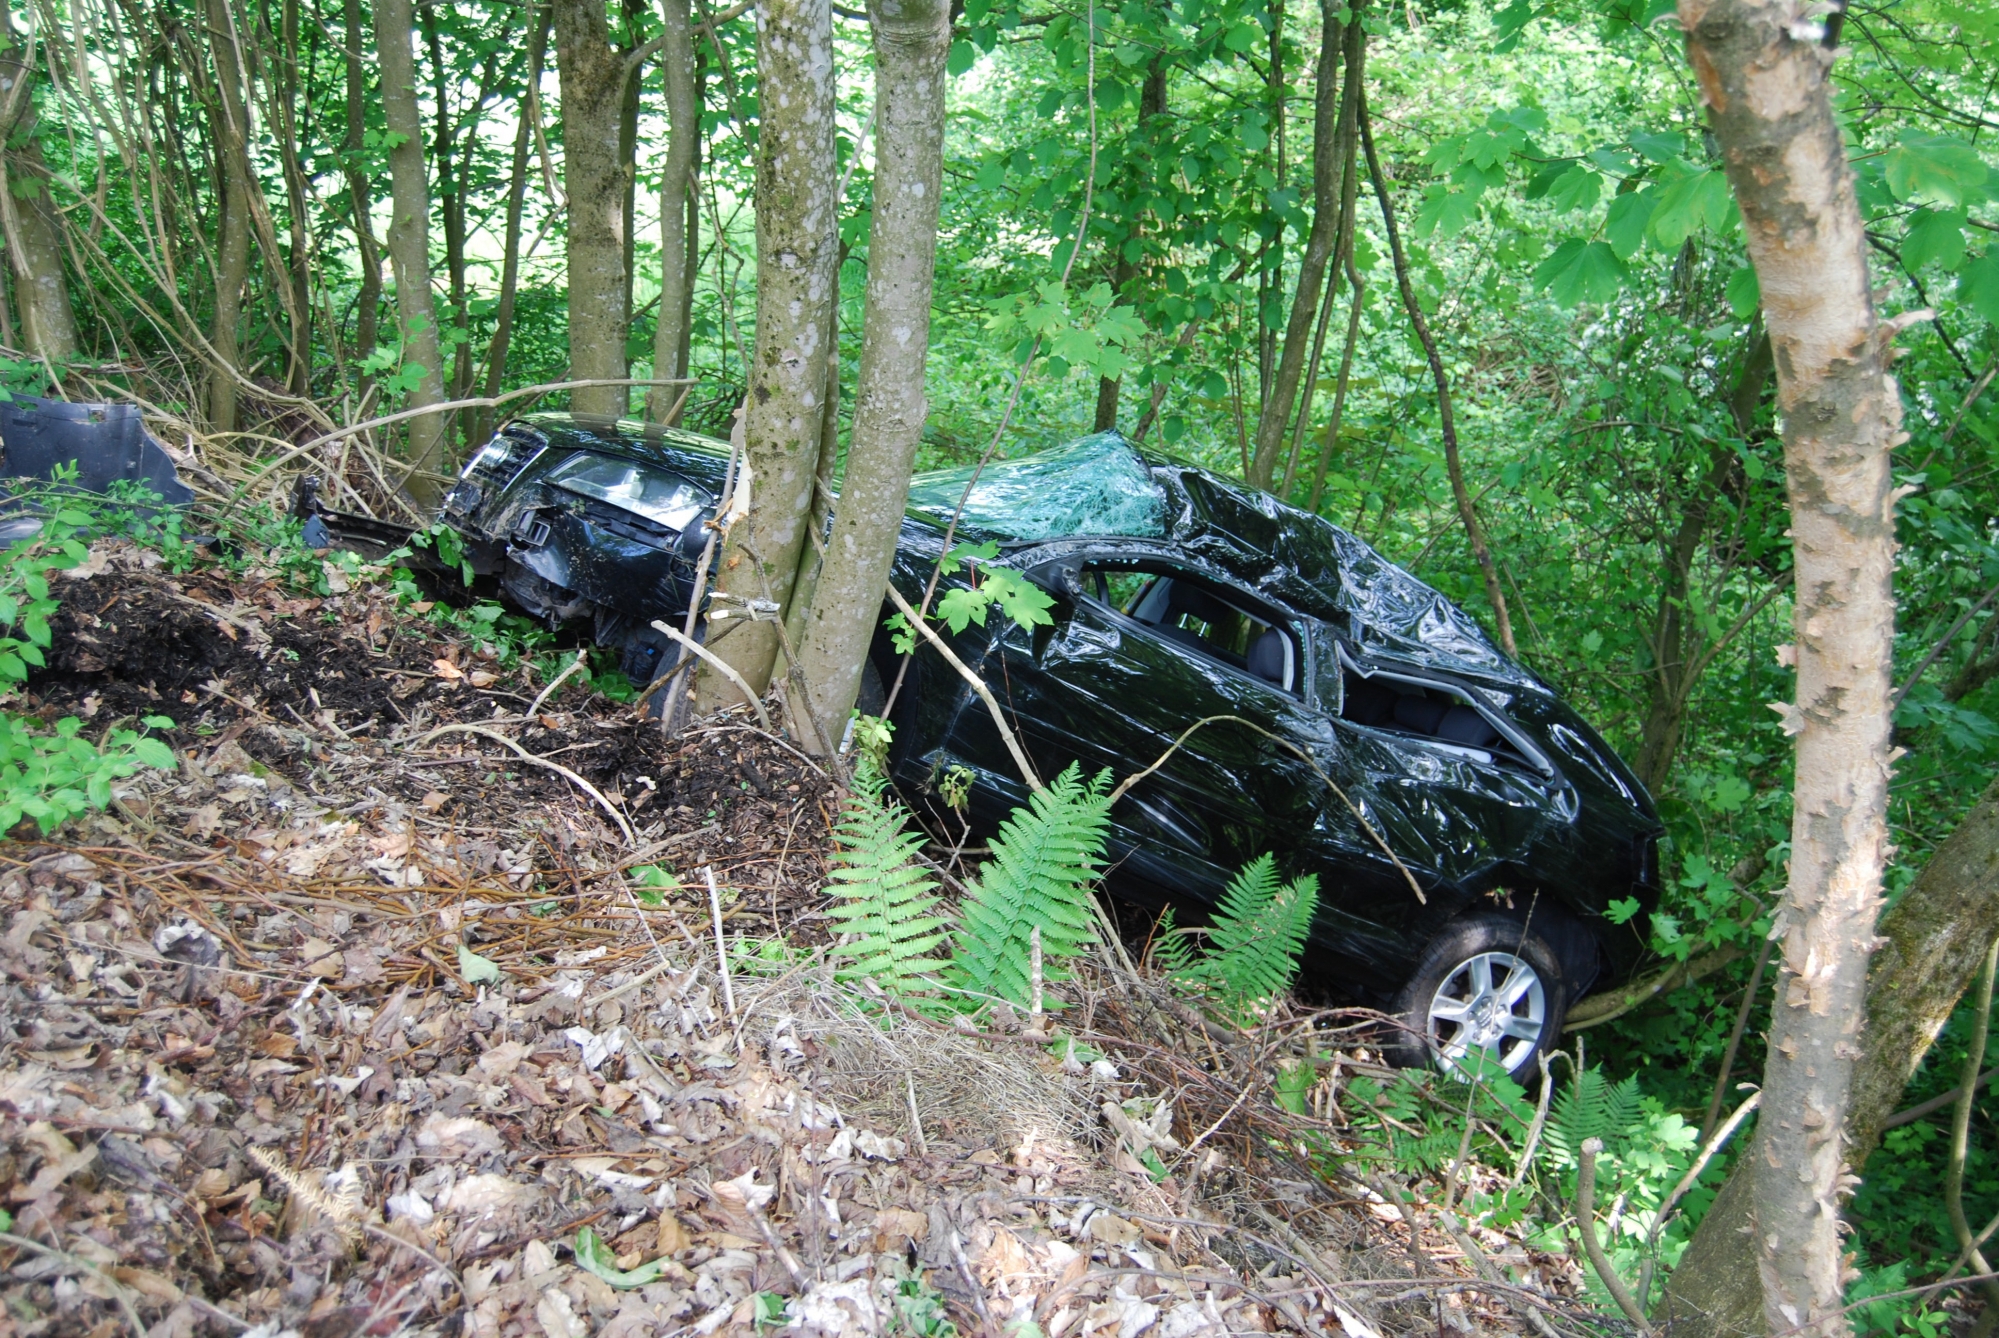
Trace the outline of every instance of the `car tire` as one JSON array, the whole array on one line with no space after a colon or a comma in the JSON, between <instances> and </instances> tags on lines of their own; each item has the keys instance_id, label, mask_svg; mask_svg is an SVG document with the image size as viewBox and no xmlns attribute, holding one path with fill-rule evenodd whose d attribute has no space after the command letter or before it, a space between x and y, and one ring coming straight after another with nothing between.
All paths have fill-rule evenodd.
<instances>
[{"instance_id":1,"label":"car tire","mask_svg":"<svg viewBox=\"0 0 1999 1338\"><path fill-rule=\"evenodd\" d=\"M1400 1025L1390 1057L1409 1068L1428 1063L1461 1078L1498 1067L1523 1085L1537 1075L1540 1056L1558 1046L1569 998L1557 955L1528 922L1496 914L1476 914L1455 920L1426 948L1417 969L1396 999L1395 1014Z\"/></svg>"}]
</instances>

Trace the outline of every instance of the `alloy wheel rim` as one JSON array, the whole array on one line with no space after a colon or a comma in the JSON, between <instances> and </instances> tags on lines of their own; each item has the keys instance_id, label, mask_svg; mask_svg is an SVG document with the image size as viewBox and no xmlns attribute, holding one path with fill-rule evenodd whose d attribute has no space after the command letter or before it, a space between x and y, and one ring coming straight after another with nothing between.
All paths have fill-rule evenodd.
<instances>
[{"instance_id":1,"label":"alloy wheel rim","mask_svg":"<svg viewBox=\"0 0 1999 1338\"><path fill-rule=\"evenodd\" d=\"M1467 1069L1496 1065L1513 1074L1524 1067L1542 1037L1547 1019L1547 990L1537 970L1522 957L1502 950L1476 954L1456 966L1434 993L1428 1012L1428 1043L1450 1073L1465 1078Z\"/></svg>"}]
</instances>

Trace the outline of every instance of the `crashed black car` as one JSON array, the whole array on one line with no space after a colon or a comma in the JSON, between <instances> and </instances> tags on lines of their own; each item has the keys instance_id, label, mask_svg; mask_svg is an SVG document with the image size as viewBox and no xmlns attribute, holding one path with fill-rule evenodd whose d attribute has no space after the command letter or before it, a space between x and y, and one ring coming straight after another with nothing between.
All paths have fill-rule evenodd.
<instances>
[{"instance_id":1,"label":"crashed black car","mask_svg":"<svg viewBox=\"0 0 1999 1338\"><path fill-rule=\"evenodd\" d=\"M1523 1075L1557 1041L1568 1004L1635 967L1657 896L1657 815L1642 786L1607 744L1541 680L1500 653L1468 615L1337 526L1211 472L1143 453L1113 432L987 467L966 498L967 469L916 476L892 578L913 604L929 577L960 499L959 539L996 541L1000 559L1054 596L1053 625L1026 631L998 617L955 638L954 648L1000 695L1038 771L1052 776L1072 761L1123 778L1154 764L1194 722L1218 715L1117 804L1112 816L1110 888L1128 899L1201 911L1251 858L1273 851L1284 876L1316 873L1321 891L1309 970L1407 1019L1406 1058L1477 1059ZM684 618L699 555L725 479L727 445L689 432L548 414L510 424L473 458L443 507L471 562L521 608L555 626L585 620L637 683L652 682L675 651L650 622ZM933 649L921 645L893 708L895 779L920 803L952 767L970 770L973 829L989 830L1028 796L988 710ZM898 669L884 634L863 683L866 709Z\"/></svg>"}]
</instances>

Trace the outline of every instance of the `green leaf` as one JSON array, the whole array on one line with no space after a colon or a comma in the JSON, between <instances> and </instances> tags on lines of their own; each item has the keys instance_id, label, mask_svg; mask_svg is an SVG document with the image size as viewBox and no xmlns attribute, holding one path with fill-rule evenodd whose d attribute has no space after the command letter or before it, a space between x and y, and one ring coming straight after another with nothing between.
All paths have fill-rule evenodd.
<instances>
[{"instance_id":1,"label":"green leaf","mask_svg":"<svg viewBox=\"0 0 1999 1338\"><path fill-rule=\"evenodd\" d=\"M1992 325L1999 326L1999 246L1988 248L1982 255L1970 261L1960 270L1956 294L1958 300L1969 306ZM5 656L0 654L0 674L6 674Z\"/></svg>"},{"instance_id":2,"label":"green leaf","mask_svg":"<svg viewBox=\"0 0 1999 1338\"><path fill-rule=\"evenodd\" d=\"M177 722L171 718L161 715L148 715L141 718L141 723L151 729L172 729L177 727Z\"/></svg>"},{"instance_id":3,"label":"green leaf","mask_svg":"<svg viewBox=\"0 0 1999 1338\"><path fill-rule=\"evenodd\" d=\"M1953 136L1924 134L1904 129L1896 145L1884 155L1884 177L1898 200L1907 201L1918 198L1944 206L1959 206L1984 197L1988 168L1975 147Z\"/></svg>"},{"instance_id":4,"label":"green leaf","mask_svg":"<svg viewBox=\"0 0 1999 1338\"><path fill-rule=\"evenodd\" d=\"M1650 232L1663 250L1676 251L1690 235L1704 227L1717 231L1723 231L1730 224L1733 202L1725 177L1721 172L1709 169L1688 175L1663 188L1650 222Z\"/></svg>"},{"instance_id":5,"label":"green leaf","mask_svg":"<svg viewBox=\"0 0 1999 1338\"><path fill-rule=\"evenodd\" d=\"M1558 210L1571 211L1591 209L1601 196L1603 177L1579 163L1572 166L1553 181L1548 188L1547 197L1551 205Z\"/></svg>"},{"instance_id":6,"label":"green leaf","mask_svg":"<svg viewBox=\"0 0 1999 1338\"><path fill-rule=\"evenodd\" d=\"M588 1226L579 1229L572 1249L577 1264L614 1288L633 1289L658 1281L662 1274L664 1260L656 1259L630 1271L620 1270L610 1249Z\"/></svg>"},{"instance_id":7,"label":"green leaf","mask_svg":"<svg viewBox=\"0 0 1999 1338\"><path fill-rule=\"evenodd\" d=\"M1621 925L1630 921L1641 909L1640 903L1634 898L1615 899L1608 903L1604 912L1604 918L1614 925Z\"/></svg>"},{"instance_id":8,"label":"green leaf","mask_svg":"<svg viewBox=\"0 0 1999 1338\"><path fill-rule=\"evenodd\" d=\"M1912 271L1933 263L1948 271L1956 271L1963 262L1966 253L1965 226L1967 215L1963 207L1951 209L1922 209L1912 217L1905 235L1901 253L1903 261Z\"/></svg>"},{"instance_id":9,"label":"green leaf","mask_svg":"<svg viewBox=\"0 0 1999 1338\"><path fill-rule=\"evenodd\" d=\"M1740 320L1748 320L1760 306L1760 284L1753 266L1743 266L1732 273L1726 284L1725 293L1732 312Z\"/></svg>"},{"instance_id":10,"label":"green leaf","mask_svg":"<svg viewBox=\"0 0 1999 1338\"><path fill-rule=\"evenodd\" d=\"M1452 190L1449 186L1438 184L1426 188L1424 202L1417 212L1412 227L1415 234L1421 238L1437 237L1446 239L1456 235L1477 217L1479 192L1472 190Z\"/></svg>"},{"instance_id":11,"label":"green leaf","mask_svg":"<svg viewBox=\"0 0 1999 1338\"><path fill-rule=\"evenodd\" d=\"M1663 165L1672 161L1685 153L1687 146L1686 137L1677 133L1636 132L1629 136L1629 141L1633 149L1652 162Z\"/></svg>"},{"instance_id":12,"label":"green leaf","mask_svg":"<svg viewBox=\"0 0 1999 1338\"><path fill-rule=\"evenodd\" d=\"M962 634L972 622L984 627L991 598L984 590L961 586L948 589L938 602L937 615L954 634Z\"/></svg>"},{"instance_id":13,"label":"green leaf","mask_svg":"<svg viewBox=\"0 0 1999 1338\"><path fill-rule=\"evenodd\" d=\"M969 41L959 40L952 43L947 60L947 72L953 76L962 75L971 69L977 58L977 51Z\"/></svg>"},{"instance_id":14,"label":"green leaf","mask_svg":"<svg viewBox=\"0 0 1999 1338\"><path fill-rule=\"evenodd\" d=\"M176 769L176 759L171 749L161 740L150 738L141 738L134 741L132 745L133 754L145 765L158 770L171 771Z\"/></svg>"},{"instance_id":15,"label":"green leaf","mask_svg":"<svg viewBox=\"0 0 1999 1338\"><path fill-rule=\"evenodd\" d=\"M458 946L458 962L461 975L467 984L475 985L500 981L503 973L494 961L472 952L461 942Z\"/></svg>"},{"instance_id":16,"label":"green leaf","mask_svg":"<svg viewBox=\"0 0 1999 1338\"><path fill-rule=\"evenodd\" d=\"M1658 200L1657 189L1646 189L1616 195L1608 209L1604 225L1604 233L1618 260L1629 260L1641 246L1649 220Z\"/></svg>"},{"instance_id":17,"label":"green leaf","mask_svg":"<svg viewBox=\"0 0 1999 1338\"><path fill-rule=\"evenodd\" d=\"M1556 249L1534 271L1532 277L1536 286L1547 290L1558 306L1571 308L1583 302L1602 303L1610 301L1621 289L1628 275L1626 267L1607 243L1572 238Z\"/></svg>"}]
</instances>

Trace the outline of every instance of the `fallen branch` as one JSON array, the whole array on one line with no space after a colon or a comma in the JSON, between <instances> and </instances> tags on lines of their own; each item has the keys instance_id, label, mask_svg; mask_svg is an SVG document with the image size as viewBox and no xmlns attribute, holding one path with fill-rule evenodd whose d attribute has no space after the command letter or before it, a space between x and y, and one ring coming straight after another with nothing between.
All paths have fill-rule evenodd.
<instances>
[{"instance_id":1,"label":"fallen branch","mask_svg":"<svg viewBox=\"0 0 1999 1338\"><path fill-rule=\"evenodd\" d=\"M966 665L907 602L890 581L886 588L887 595L907 622L922 635L977 693L986 706L1018 768L1031 791L1039 793L1045 789L1034 770L1014 731L1007 723L998 702L982 678Z\"/></svg>"},{"instance_id":2,"label":"fallen branch","mask_svg":"<svg viewBox=\"0 0 1999 1338\"><path fill-rule=\"evenodd\" d=\"M766 735L774 733L768 714L759 696L736 670L708 649L661 620L652 620L651 627L664 634L713 668L730 682L753 708Z\"/></svg>"},{"instance_id":3,"label":"fallen branch","mask_svg":"<svg viewBox=\"0 0 1999 1338\"><path fill-rule=\"evenodd\" d=\"M1734 946L1727 946L1674 965L1652 975L1630 982L1618 989L1584 998L1569 1011L1564 1031L1571 1032L1602 1024L1621 1016L1657 996L1699 981L1744 956L1744 949Z\"/></svg>"},{"instance_id":4,"label":"fallen branch","mask_svg":"<svg viewBox=\"0 0 1999 1338\"><path fill-rule=\"evenodd\" d=\"M628 845L636 845L636 835L624 817L599 790L574 771L527 751L513 740L490 729L468 724L448 724L434 729L416 741L414 745L418 747L446 733L459 732L482 736L503 744L525 762L557 772L589 795L612 819L625 838Z\"/></svg>"},{"instance_id":5,"label":"fallen branch","mask_svg":"<svg viewBox=\"0 0 1999 1338\"><path fill-rule=\"evenodd\" d=\"M1608 1259L1598 1236L1594 1213L1594 1198L1596 1159L1603 1149L1602 1139L1588 1138L1581 1144L1579 1161L1576 1212L1578 1226L1589 1261L1607 1290L1642 1338L1652 1338L1653 1332L1643 1312Z\"/></svg>"}]
</instances>

